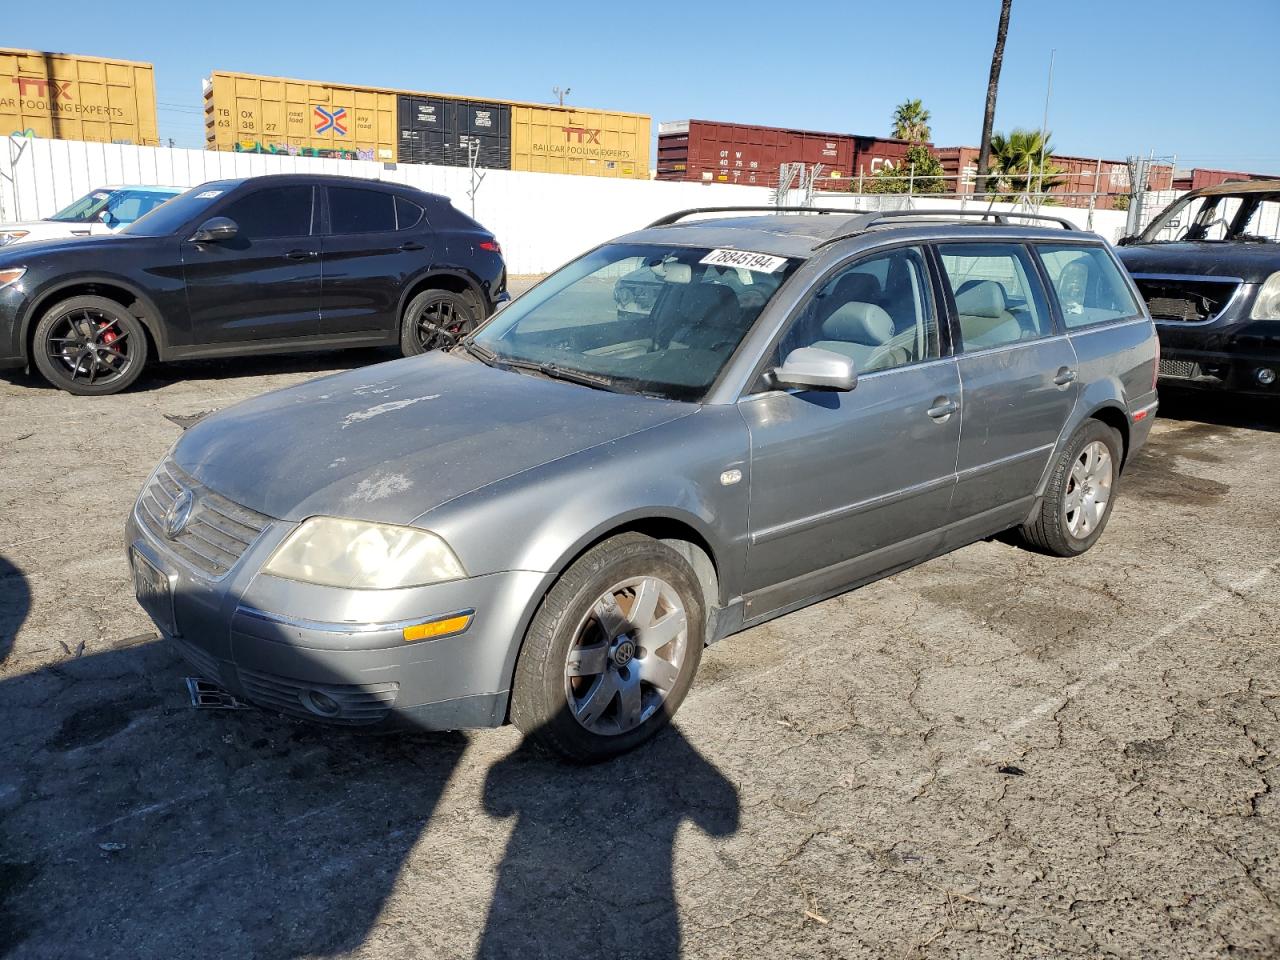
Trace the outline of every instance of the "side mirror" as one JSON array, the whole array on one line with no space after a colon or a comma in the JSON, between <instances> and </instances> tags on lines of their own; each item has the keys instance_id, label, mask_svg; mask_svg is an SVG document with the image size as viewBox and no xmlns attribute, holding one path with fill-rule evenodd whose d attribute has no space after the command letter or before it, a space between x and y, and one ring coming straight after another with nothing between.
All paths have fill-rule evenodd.
<instances>
[{"instance_id":1,"label":"side mirror","mask_svg":"<svg viewBox=\"0 0 1280 960\"><path fill-rule=\"evenodd\" d=\"M211 243L224 242L235 238L238 233L238 225L232 220L225 217L214 217L205 221L189 238L190 242L203 243Z\"/></svg>"},{"instance_id":2,"label":"side mirror","mask_svg":"<svg viewBox=\"0 0 1280 960\"><path fill-rule=\"evenodd\" d=\"M853 390L857 382L856 370L852 359L836 352L814 347L804 347L793 350L785 359L784 363L774 371L774 382L780 386L846 392Z\"/></svg>"},{"instance_id":3,"label":"side mirror","mask_svg":"<svg viewBox=\"0 0 1280 960\"><path fill-rule=\"evenodd\" d=\"M97 215L98 220L105 225L111 225L113 218L109 210L104 208Z\"/></svg>"}]
</instances>

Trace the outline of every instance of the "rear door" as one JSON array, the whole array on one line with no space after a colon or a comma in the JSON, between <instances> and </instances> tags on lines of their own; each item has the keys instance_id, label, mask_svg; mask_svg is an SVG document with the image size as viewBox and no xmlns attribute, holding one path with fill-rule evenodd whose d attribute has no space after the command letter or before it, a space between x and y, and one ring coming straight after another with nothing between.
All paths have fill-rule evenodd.
<instances>
[{"instance_id":1,"label":"rear door","mask_svg":"<svg viewBox=\"0 0 1280 960\"><path fill-rule=\"evenodd\" d=\"M382 334L398 336L399 310L407 284L419 275L432 261L435 241L423 207L387 191L354 187L327 186L328 230L323 239L324 278L321 329L325 335Z\"/></svg>"},{"instance_id":2,"label":"rear door","mask_svg":"<svg viewBox=\"0 0 1280 960\"><path fill-rule=\"evenodd\" d=\"M215 243L183 242L183 265L194 345L314 337L319 331L321 284L320 242L316 229L315 188L308 184L259 188L210 211L213 215L228 217L237 224L238 232L234 239Z\"/></svg>"},{"instance_id":3,"label":"rear door","mask_svg":"<svg viewBox=\"0 0 1280 960\"><path fill-rule=\"evenodd\" d=\"M958 368L964 394L956 485L952 510L956 521L990 514L992 527L1019 519L1019 512L1029 510L1037 486L1078 396L1077 358L1069 339L1057 328L1034 259L1025 244L1003 242L939 243L937 250L952 313Z\"/></svg>"}]
</instances>

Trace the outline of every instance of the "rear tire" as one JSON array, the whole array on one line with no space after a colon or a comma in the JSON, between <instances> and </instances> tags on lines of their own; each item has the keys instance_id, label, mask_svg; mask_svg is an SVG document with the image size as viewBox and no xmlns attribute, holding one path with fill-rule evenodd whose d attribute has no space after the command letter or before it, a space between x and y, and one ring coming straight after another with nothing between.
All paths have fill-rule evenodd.
<instances>
[{"instance_id":1,"label":"rear tire","mask_svg":"<svg viewBox=\"0 0 1280 960\"><path fill-rule=\"evenodd\" d=\"M531 624L516 666L510 713L512 722L533 741L579 763L597 762L631 750L656 734L677 710L693 682L705 640L705 602L693 568L676 551L654 539L634 532L608 539L587 552L566 571L548 593Z\"/></svg>"},{"instance_id":2,"label":"rear tire","mask_svg":"<svg viewBox=\"0 0 1280 960\"><path fill-rule=\"evenodd\" d=\"M475 329L479 319L470 299L461 294L441 289L428 289L415 296L406 308L401 325L400 349L404 356L412 356L438 349L445 349Z\"/></svg>"},{"instance_id":3,"label":"rear tire","mask_svg":"<svg viewBox=\"0 0 1280 960\"><path fill-rule=\"evenodd\" d=\"M1092 547L1104 530L1113 506L1122 454L1122 443L1117 431L1095 419L1090 419L1080 426L1067 443L1053 468L1035 520L1017 529L1017 534L1022 544L1034 550L1061 557L1078 556Z\"/></svg>"},{"instance_id":4,"label":"rear tire","mask_svg":"<svg viewBox=\"0 0 1280 960\"><path fill-rule=\"evenodd\" d=\"M108 395L124 390L138 379L148 359L148 345L146 333L140 321L118 302L103 297L86 295L69 298L54 305L38 321L32 340L32 357L38 370L53 386L76 395Z\"/></svg>"}]
</instances>

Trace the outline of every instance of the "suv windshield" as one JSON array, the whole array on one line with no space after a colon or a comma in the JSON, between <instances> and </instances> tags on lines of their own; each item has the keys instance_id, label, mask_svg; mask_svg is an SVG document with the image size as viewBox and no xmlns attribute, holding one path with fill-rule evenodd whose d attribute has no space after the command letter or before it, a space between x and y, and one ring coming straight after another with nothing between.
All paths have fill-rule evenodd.
<instances>
[{"instance_id":1,"label":"suv windshield","mask_svg":"<svg viewBox=\"0 0 1280 960\"><path fill-rule=\"evenodd\" d=\"M238 181L205 183L174 197L118 232L125 234L148 236L164 236L174 233L185 224L199 216L214 204L229 190L236 186Z\"/></svg>"},{"instance_id":2,"label":"suv windshield","mask_svg":"<svg viewBox=\"0 0 1280 960\"><path fill-rule=\"evenodd\" d=\"M760 313L800 261L782 257L710 249L646 244L607 244L561 269L495 316L471 340L494 355L488 360L621 392L635 392L679 400L698 400L705 394Z\"/></svg>"},{"instance_id":3,"label":"suv windshield","mask_svg":"<svg viewBox=\"0 0 1280 960\"><path fill-rule=\"evenodd\" d=\"M1185 241L1218 242L1277 242L1280 238L1280 192L1241 192L1243 193L1185 197L1172 204L1143 232L1139 242L1150 243Z\"/></svg>"}]
</instances>

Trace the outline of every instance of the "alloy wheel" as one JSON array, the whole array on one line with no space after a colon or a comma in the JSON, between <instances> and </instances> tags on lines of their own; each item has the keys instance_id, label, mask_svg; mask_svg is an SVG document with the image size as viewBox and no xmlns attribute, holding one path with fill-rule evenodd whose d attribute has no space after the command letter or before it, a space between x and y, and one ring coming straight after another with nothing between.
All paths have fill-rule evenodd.
<instances>
[{"instance_id":1,"label":"alloy wheel","mask_svg":"<svg viewBox=\"0 0 1280 960\"><path fill-rule=\"evenodd\" d=\"M591 733L610 736L622 735L640 726L660 709L679 679L688 649L688 617L680 596L670 584L656 577L638 577L621 582L600 595L579 624L565 664L566 699L577 722Z\"/></svg>"},{"instance_id":2,"label":"alloy wheel","mask_svg":"<svg viewBox=\"0 0 1280 960\"><path fill-rule=\"evenodd\" d=\"M1086 445L1077 456L1071 466L1064 501L1064 517L1068 531L1072 537L1081 540L1088 538L1103 520L1110 497L1114 474L1112 454L1104 442L1095 440Z\"/></svg>"},{"instance_id":3,"label":"alloy wheel","mask_svg":"<svg viewBox=\"0 0 1280 960\"><path fill-rule=\"evenodd\" d=\"M463 335L468 332L472 322L471 318L465 309L459 309L458 304L451 298L442 297L430 300L424 305L416 320L415 329L418 342L423 351L447 348L451 346Z\"/></svg>"},{"instance_id":4,"label":"alloy wheel","mask_svg":"<svg viewBox=\"0 0 1280 960\"><path fill-rule=\"evenodd\" d=\"M130 333L121 326L119 318L92 308L78 308L59 318L50 329L46 342L47 355L53 363L65 371L72 382L82 382L92 385L108 384L120 379L128 372L132 359L129 341Z\"/></svg>"}]
</instances>

